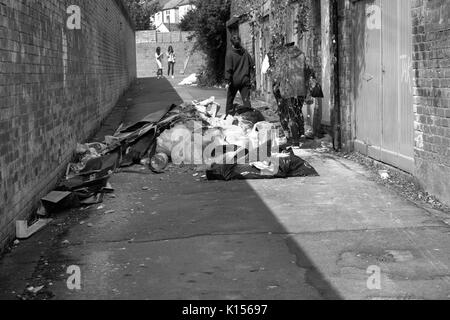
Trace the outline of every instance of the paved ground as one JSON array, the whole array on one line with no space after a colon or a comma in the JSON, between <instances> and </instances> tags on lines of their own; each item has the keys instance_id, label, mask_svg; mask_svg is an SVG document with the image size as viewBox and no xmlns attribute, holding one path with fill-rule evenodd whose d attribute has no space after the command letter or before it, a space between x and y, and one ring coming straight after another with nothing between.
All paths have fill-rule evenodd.
<instances>
[{"instance_id":1,"label":"paved ground","mask_svg":"<svg viewBox=\"0 0 450 320\"><path fill-rule=\"evenodd\" d=\"M60 215L51 226L27 241L23 242L0 261L0 299L15 299L26 291L27 286L44 286L37 298L72 299L389 299L450 299L450 228L445 222L448 217L439 212L419 207L369 180L364 168L350 161L311 150L301 150L299 155L310 161L320 174L318 178L299 178L271 181L208 182L199 180L193 169L173 167L163 175L154 175L138 165L115 175L111 182L116 190L114 197L107 197L103 209L76 210ZM178 95L165 80L144 79L120 102L97 136L113 133L122 121L131 122L168 104L214 96L224 105L224 91L176 87ZM82 291L72 291L67 288L67 268L72 265L80 266ZM380 268L380 289L368 290L369 267Z\"/></svg>"}]
</instances>

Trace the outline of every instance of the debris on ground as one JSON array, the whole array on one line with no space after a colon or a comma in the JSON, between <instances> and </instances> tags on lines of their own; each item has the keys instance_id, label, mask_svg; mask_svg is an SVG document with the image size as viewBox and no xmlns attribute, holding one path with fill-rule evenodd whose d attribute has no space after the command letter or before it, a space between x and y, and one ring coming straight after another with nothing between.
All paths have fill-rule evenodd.
<instances>
[{"instance_id":1,"label":"debris on ground","mask_svg":"<svg viewBox=\"0 0 450 320\"><path fill-rule=\"evenodd\" d=\"M42 229L49 224L52 220L53 219L40 219L30 225L29 226L28 221L21 221L23 220L16 221L16 238L19 239L27 239Z\"/></svg>"},{"instance_id":2,"label":"debris on ground","mask_svg":"<svg viewBox=\"0 0 450 320\"><path fill-rule=\"evenodd\" d=\"M198 83L198 79L197 74L192 74L179 83L180 86L184 86L195 85Z\"/></svg>"},{"instance_id":3,"label":"debris on ground","mask_svg":"<svg viewBox=\"0 0 450 320\"><path fill-rule=\"evenodd\" d=\"M381 178L381 179L386 180L388 180L390 177L389 172L386 170L381 170L380 169L379 174Z\"/></svg>"},{"instance_id":4,"label":"debris on ground","mask_svg":"<svg viewBox=\"0 0 450 320\"><path fill-rule=\"evenodd\" d=\"M283 178L297 176L317 175L314 169L305 161L293 155L292 151L284 151L287 141L278 125L268 122L263 113L255 109L235 105L232 114L220 116L221 106L215 102L215 96L205 100L170 106L149 115L140 121L129 126L120 125L113 136L106 136L104 142L95 142L77 145L75 162L68 165L65 177L60 182L54 191L41 200L46 212L54 213L66 209L93 205L103 203L103 194L115 192L108 179L121 168L140 165L156 174L164 173L169 164L178 166L191 165L201 167L194 176L214 180L276 178ZM194 79L195 75L191 75L186 83ZM97 210L102 210L105 206L99 206ZM143 190L151 189L144 186Z\"/></svg>"}]
</instances>

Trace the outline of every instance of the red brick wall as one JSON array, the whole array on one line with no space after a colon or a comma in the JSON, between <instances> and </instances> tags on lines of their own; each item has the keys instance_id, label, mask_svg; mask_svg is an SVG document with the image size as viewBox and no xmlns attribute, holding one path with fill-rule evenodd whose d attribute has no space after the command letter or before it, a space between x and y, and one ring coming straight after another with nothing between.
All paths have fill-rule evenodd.
<instances>
[{"instance_id":1,"label":"red brick wall","mask_svg":"<svg viewBox=\"0 0 450 320\"><path fill-rule=\"evenodd\" d=\"M439 197L443 201L450 203L450 2L443 0L426 1L422 0L414 0L412 13L413 25L413 38L414 52L413 56L414 90L415 134L416 176L429 192Z\"/></svg>"},{"instance_id":2,"label":"red brick wall","mask_svg":"<svg viewBox=\"0 0 450 320\"><path fill-rule=\"evenodd\" d=\"M136 75L134 32L118 0L85 1L81 0L0 0L0 249L15 233L15 220L28 217L41 196L54 186L58 175L72 156L76 143L87 138L98 126ZM66 29L67 9L71 5L78 5L81 9L81 30L70 30Z\"/></svg>"}]
</instances>

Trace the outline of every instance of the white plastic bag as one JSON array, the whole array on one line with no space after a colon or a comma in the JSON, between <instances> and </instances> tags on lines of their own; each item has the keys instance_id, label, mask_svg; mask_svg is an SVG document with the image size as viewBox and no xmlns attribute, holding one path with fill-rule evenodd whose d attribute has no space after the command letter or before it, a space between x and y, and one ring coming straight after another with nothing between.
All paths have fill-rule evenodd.
<instances>
[{"instance_id":1,"label":"white plastic bag","mask_svg":"<svg viewBox=\"0 0 450 320\"><path fill-rule=\"evenodd\" d=\"M264 60L262 64L262 70L261 68L262 74L266 74L270 68L270 61L268 55L266 55Z\"/></svg>"}]
</instances>

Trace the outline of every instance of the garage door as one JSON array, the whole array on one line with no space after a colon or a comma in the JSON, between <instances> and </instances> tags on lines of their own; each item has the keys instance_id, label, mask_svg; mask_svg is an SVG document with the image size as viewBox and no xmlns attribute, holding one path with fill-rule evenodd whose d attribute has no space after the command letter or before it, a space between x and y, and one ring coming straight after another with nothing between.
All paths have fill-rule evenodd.
<instances>
[{"instance_id":1,"label":"garage door","mask_svg":"<svg viewBox=\"0 0 450 320\"><path fill-rule=\"evenodd\" d=\"M414 118L412 97L411 68L412 45L411 0L368 0L357 2L357 24L355 29L356 61L356 142L355 146L358 151L375 159L389 164L410 172L414 170Z\"/></svg>"}]
</instances>

